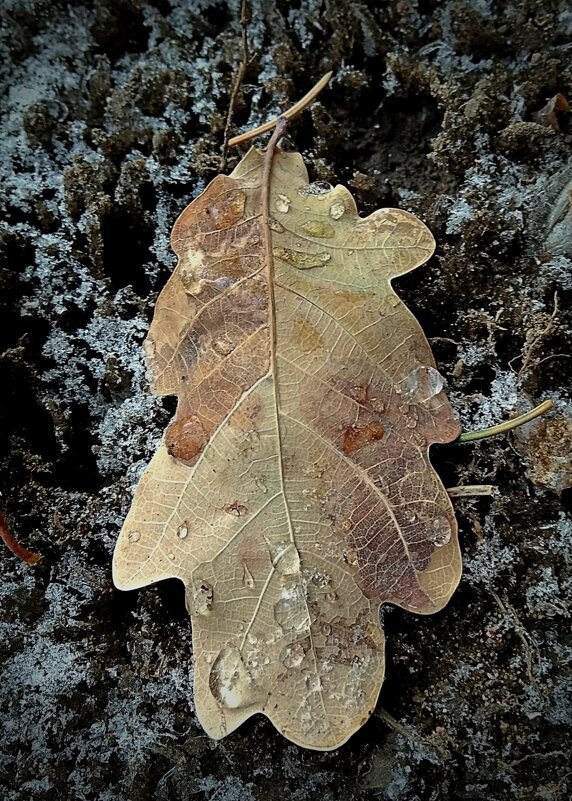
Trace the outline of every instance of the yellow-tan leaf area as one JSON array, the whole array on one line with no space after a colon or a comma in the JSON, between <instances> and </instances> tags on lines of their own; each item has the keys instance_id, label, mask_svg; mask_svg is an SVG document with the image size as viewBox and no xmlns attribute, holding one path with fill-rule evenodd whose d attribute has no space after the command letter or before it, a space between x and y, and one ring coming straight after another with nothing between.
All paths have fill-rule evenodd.
<instances>
[{"instance_id":1,"label":"yellow-tan leaf area","mask_svg":"<svg viewBox=\"0 0 572 801\"><path fill-rule=\"evenodd\" d=\"M340 746L363 724L375 707L384 674L384 637L379 622L379 604L387 601L422 614L442 609L458 583L461 567L455 520L448 496L428 460L428 445L452 440L460 433L426 340L417 322L390 287L390 280L424 263L434 250L433 237L421 222L404 211L385 209L360 219L351 196L344 187L310 183L300 155L276 151L266 209L262 184L264 155L253 148L230 176L220 176L179 216L171 240L180 262L159 299L146 346L158 393L178 395L177 413L137 489L114 554L114 581L121 588L135 588L171 576L184 580L193 629L195 706L203 727L215 738L228 734L254 713L263 712L286 737L303 746L325 750Z\"/></svg>"}]
</instances>

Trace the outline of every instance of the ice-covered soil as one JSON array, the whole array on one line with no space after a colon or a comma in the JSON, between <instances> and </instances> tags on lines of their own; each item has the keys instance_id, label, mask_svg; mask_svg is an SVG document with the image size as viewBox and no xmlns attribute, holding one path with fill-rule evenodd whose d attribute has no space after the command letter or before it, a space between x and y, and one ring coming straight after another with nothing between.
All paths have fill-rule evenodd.
<instances>
[{"instance_id":1,"label":"ice-covered soil","mask_svg":"<svg viewBox=\"0 0 572 801\"><path fill-rule=\"evenodd\" d=\"M429 336L465 429L490 425L549 397L557 402L551 438L538 429L480 444L435 448L434 461L446 484L493 484L492 497L457 501L465 568L463 583L449 606L436 617L420 618L392 608L383 612L389 645L388 672L377 715L339 752L323 754L299 750L259 717L220 743L206 738L192 713L190 628L180 584L168 583L130 594L113 591L110 574L110 555L138 476L155 446L174 405L148 395L141 346L157 294L175 263L167 239L176 214L217 173L231 84L241 56L238 0L100 0L96 3L37 0L2 0L0 22L4 61L1 135L0 292L0 505L15 534L44 557L36 568L25 567L3 550L0 623L0 787L5 801L73 801L331 799L556 801L572 794L570 638L571 548L570 491L553 491L569 467L565 417L570 416L572 250L570 116L562 112L540 123L536 114L560 91L572 101L572 13L564 0L514 2L415 0L385 3L362 0L251 0L248 32L252 56L234 119L239 130L255 126L299 98L326 69L336 72L330 88L292 131L289 146L301 149L314 179L347 182L365 214L382 205L409 208L429 224L438 242L438 255L396 287Z\"/></svg>"}]
</instances>

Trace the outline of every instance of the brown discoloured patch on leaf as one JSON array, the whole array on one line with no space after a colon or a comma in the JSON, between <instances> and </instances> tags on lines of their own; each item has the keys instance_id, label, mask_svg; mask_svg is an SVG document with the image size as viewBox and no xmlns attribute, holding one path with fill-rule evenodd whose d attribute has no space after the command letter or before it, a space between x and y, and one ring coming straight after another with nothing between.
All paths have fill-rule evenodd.
<instances>
[{"instance_id":1,"label":"brown discoloured patch on leaf","mask_svg":"<svg viewBox=\"0 0 572 801\"><path fill-rule=\"evenodd\" d=\"M368 445L381 439L384 434L384 429L379 422L374 420L361 426L351 425L346 431L343 439L342 450L345 455L350 455Z\"/></svg>"},{"instance_id":2,"label":"brown discoloured patch on leaf","mask_svg":"<svg viewBox=\"0 0 572 801\"><path fill-rule=\"evenodd\" d=\"M390 602L424 615L444 607L460 577L460 557L452 506L428 459L429 445L454 439L460 432L421 328L390 287L390 280L421 265L433 252L434 240L423 224L406 212L387 208L361 219L346 188L310 184L300 155L275 152L265 208L262 180L264 156L253 148L230 176L219 176L179 217L171 238L180 262L159 298L146 346L158 393L178 395L177 415L138 487L114 555L114 583L127 590L173 575L184 581L193 625L196 709L208 734L222 738L258 711L266 714L286 737L306 747L327 750L341 745L372 714L384 675L384 636L379 624L379 603Z\"/></svg>"},{"instance_id":3,"label":"brown discoloured patch on leaf","mask_svg":"<svg viewBox=\"0 0 572 801\"><path fill-rule=\"evenodd\" d=\"M318 331L305 319L295 321L293 328L293 338L296 342L297 346L305 353L313 353L317 350L324 347L324 340Z\"/></svg>"},{"instance_id":4,"label":"brown discoloured patch on leaf","mask_svg":"<svg viewBox=\"0 0 572 801\"><path fill-rule=\"evenodd\" d=\"M194 415L187 418L174 421L168 428L165 434L165 442L168 454L190 465L196 461L196 457L201 453L208 441L208 438L199 418Z\"/></svg>"}]
</instances>

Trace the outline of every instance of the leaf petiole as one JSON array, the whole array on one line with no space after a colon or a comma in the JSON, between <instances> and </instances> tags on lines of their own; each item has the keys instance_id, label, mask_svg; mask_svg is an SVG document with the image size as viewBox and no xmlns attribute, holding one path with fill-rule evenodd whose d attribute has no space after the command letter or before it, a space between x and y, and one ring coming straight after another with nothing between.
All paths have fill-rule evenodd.
<instances>
[{"instance_id":1,"label":"leaf petiole","mask_svg":"<svg viewBox=\"0 0 572 801\"><path fill-rule=\"evenodd\" d=\"M468 442L488 438L500 434L505 433L526 423L534 419L548 411L554 407L554 402L551 400L547 400L528 412L513 418L503 423L484 429L468 432L463 432L454 442Z\"/></svg>"},{"instance_id":2,"label":"leaf petiole","mask_svg":"<svg viewBox=\"0 0 572 801\"><path fill-rule=\"evenodd\" d=\"M246 142L263 134L275 128L282 119L291 120L300 114L306 107L310 105L330 80L333 74L331 70L323 76L306 95L293 106L278 117L252 130L234 137L228 140L228 145L232 146Z\"/></svg>"}]
</instances>

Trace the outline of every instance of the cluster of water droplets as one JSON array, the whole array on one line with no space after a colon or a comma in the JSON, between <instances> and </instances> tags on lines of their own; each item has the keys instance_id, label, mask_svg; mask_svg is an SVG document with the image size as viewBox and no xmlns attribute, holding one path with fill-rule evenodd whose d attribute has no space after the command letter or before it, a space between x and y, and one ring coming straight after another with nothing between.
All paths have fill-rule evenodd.
<instances>
[{"instance_id":1,"label":"cluster of water droplets","mask_svg":"<svg viewBox=\"0 0 572 801\"><path fill-rule=\"evenodd\" d=\"M312 197L323 198L333 191L334 187L330 183L322 181L317 181L310 184L303 186L298 189L298 195L302 197ZM274 209L281 214L288 214L292 203L291 199L287 194L279 193L274 200ZM342 218L346 212L346 206L342 200L336 200L329 206L328 213L330 218L336 221ZM285 229L279 221L271 219L270 224L271 229L278 232L283 232ZM330 231L324 222L324 230L331 236ZM310 207L307 207L306 211L310 211ZM318 232L317 236L321 236Z\"/></svg>"}]
</instances>

